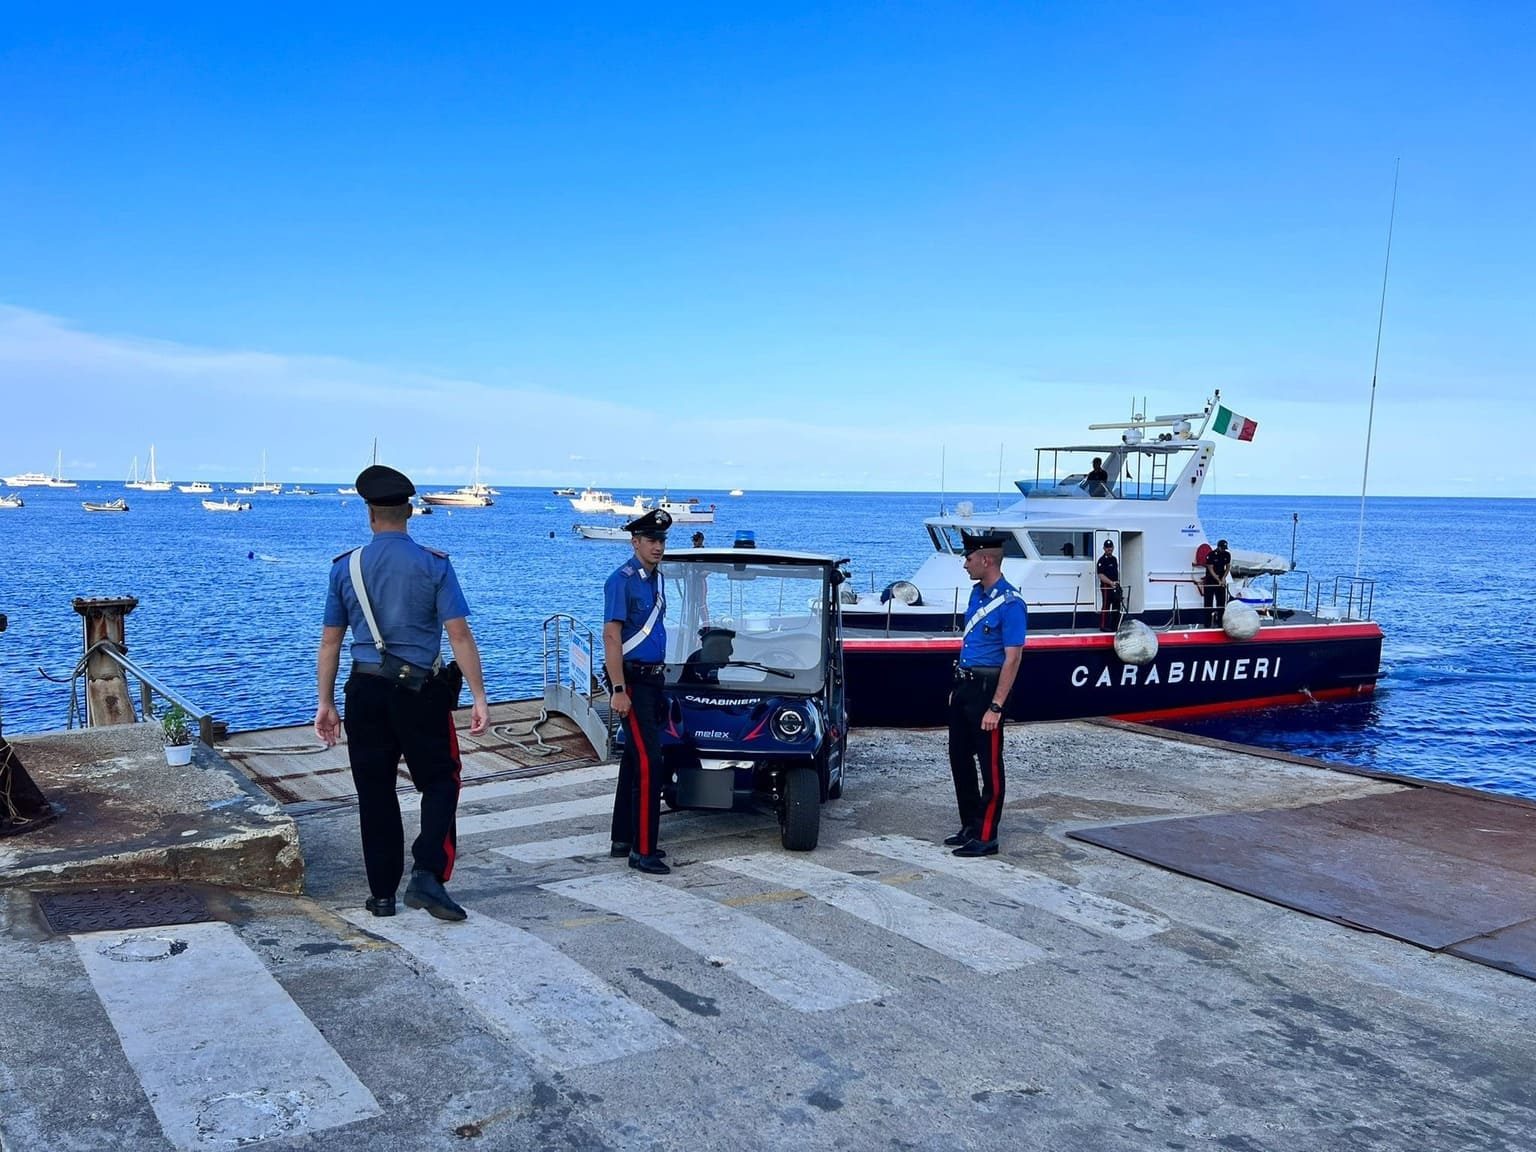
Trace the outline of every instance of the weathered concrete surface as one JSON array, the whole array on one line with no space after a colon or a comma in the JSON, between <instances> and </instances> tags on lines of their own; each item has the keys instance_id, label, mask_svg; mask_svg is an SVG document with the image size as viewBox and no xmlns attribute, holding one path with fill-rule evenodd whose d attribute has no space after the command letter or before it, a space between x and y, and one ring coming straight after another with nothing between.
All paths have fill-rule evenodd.
<instances>
[{"instance_id":1,"label":"weathered concrete surface","mask_svg":"<svg viewBox=\"0 0 1536 1152\"><path fill-rule=\"evenodd\" d=\"M532 1056L482 1011L541 961L532 947L506 949L503 978L494 966L465 982L436 961L342 921L366 896L352 811L313 813L300 820L309 871L307 899L242 894L221 912L380 1104L380 1116L255 1146L350 1151L538 1148L684 1150L874 1149L1229 1150L1263 1152L1530 1150L1536 1130L1536 983L1332 924L1065 839L1067 828L1114 819L1251 810L1381 792L1395 785L1094 724L1061 724L1009 730L1011 768L1002 862L1144 917L1152 930L1116 934L1073 921L1043 902L1004 896L962 873L904 862L868 850L869 837L943 837L956 824L941 733L857 731L847 798L825 808L821 847L799 860L924 901L1040 949L1038 960L990 975L823 901L716 865L734 857L784 858L772 817L668 815L661 831L676 871L643 884L733 909L880 983L880 996L821 1011L800 1010L739 978L743 958L724 937L705 955L637 919L647 888L630 914L599 911L545 885L633 875L604 854L523 863L497 851L607 830L602 805L552 824L515 823L465 836L451 889L478 919L526 932L674 1030L670 1046L561 1071ZM48 936L23 892L0 901L0 968L16 977L0 994L0 1143L7 1149L167 1148L141 1078L126 1058L71 942ZM482 800L465 793L466 816L599 799L612 787L588 776L583 783ZM218 1036L187 1054L189 1076L220 1072ZM584 1034L598 1025L573 1005L567 1027ZM401 927L431 926L422 913L401 909ZM249 1069L252 1087L270 1070Z\"/></svg>"},{"instance_id":2,"label":"weathered concrete surface","mask_svg":"<svg viewBox=\"0 0 1536 1152\"><path fill-rule=\"evenodd\" d=\"M35 780L60 814L56 821L40 829L0 841L0 885L45 886L98 884L167 879L294 893L303 887L303 866L296 829L290 817L206 746L197 746L190 766L174 767L166 765L158 725L142 724L88 729L15 738L14 742Z\"/></svg>"}]
</instances>

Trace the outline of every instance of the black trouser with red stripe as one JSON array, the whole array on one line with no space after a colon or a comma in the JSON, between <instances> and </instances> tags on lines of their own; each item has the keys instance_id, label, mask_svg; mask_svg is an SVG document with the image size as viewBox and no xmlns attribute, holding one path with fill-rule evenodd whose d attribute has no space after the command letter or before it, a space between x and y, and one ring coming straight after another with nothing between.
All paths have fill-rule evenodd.
<instances>
[{"instance_id":1,"label":"black trouser with red stripe","mask_svg":"<svg viewBox=\"0 0 1536 1152\"><path fill-rule=\"evenodd\" d=\"M980 673L956 681L950 698L949 719L949 756L961 824L976 840L996 840L1006 791L1002 749L1002 725L991 731L982 730L981 723L993 699L997 684L997 674Z\"/></svg>"},{"instance_id":2,"label":"black trouser with red stripe","mask_svg":"<svg viewBox=\"0 0 1536 1152\"><path fill-rule=\"evenodd\" d=\"M633 851L649 856L656 851L663 780L660 724L665 703L659 678L649 681L631 667L626 666L625 685L632 706L624 722L626 741L620 764L610 836L614 842L629 843Z\"/></svg>"},{"instance_id":3,"label":"black trouser with red stripe","mask_svg":"<svg viewBox=\"0 0 1536 1152\"><path fill-rule=\"evenodd\" d=\"M1228 602L1228 588L1224 582L1204 582L1202 587L1204 606L1207 611L1207 623L1209 627L1219 627L1223 625L1225 607Z\"/></svg>"},{"instance_id":4,"label":"black trouser with red stripe","mask_svg":"<svg viewBox=\"0 0 1536 1152\"><path fill-rule=\"evenodd\" d=\"M444 682L436 677L414 692L387 679L353 673L346 682L344 718L350 766L359 801L359 819L365 866L372 896L394 896L404 869L404 833L397 791L397 769L403 754L415 789L421 794L420 831L412 846L413 867L429 871L444 883L451 877L456 855L455 815L460 788L460 755L451 712L456 703Z\"/></svg>"}]
</instances>

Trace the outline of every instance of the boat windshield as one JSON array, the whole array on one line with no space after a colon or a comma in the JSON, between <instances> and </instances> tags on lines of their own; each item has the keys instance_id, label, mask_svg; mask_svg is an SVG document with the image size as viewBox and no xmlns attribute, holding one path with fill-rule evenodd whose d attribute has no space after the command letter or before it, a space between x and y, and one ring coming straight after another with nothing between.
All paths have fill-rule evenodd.
<instances>
[{"instance_id":1,"label":"boat windshield","mask_svg":"<svg viewBox=\"0 0 1536 1152\"><path fill-rule=\"evenodd\" d=\"M1025 553L1013 530L1006 528L985 527L978 524L943 524L930 527L930 534L938 551L946 551L964 556L963 534L976 534L999 533L1006 537L1003 548L1004 558L1024 558Z\"/></svg>"},{"instance_id":2,"label":"boat windshield","mask_svg":"<svg viewBox=\"0 0 1536 1152\"><path fill-rule=\"evenodd\" d=\"M756 563L744 557L741 561L663 561L666 582L667 678L669 684L705 684L778 692L817 691L825 674L826 644L831 588L825 564Z\"/></svg>"},{"instance_id":3,"label":"boat windshield","mask_svg":"<svg viewBox=\"0 0 1536 1152\"><path fill-rule=\"evenodd\" d=\"M1037 449L1036 477L1032 480L1018 480L1015 485L1024 495L1033 499L1056 498L1143 500L1168 500L1177 489L1178 475L1182 467L1180 454L1198 448L1198 442L1182 441L1174 443L1155 442L1133 445L1075 446Z\"/></svg>"}]
</instances>

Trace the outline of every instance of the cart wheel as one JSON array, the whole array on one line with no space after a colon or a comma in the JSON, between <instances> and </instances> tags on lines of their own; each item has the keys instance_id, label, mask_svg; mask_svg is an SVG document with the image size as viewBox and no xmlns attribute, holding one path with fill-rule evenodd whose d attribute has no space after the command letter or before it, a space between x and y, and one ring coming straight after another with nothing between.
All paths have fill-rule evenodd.
<instances>
[{"instance_id":1,"label":"cart wheel","mask_svg":"<svg viewBox=\"0 0 1536 1152\"><path fill-rule=\"evenodd\" d=\"M809 767L799 767L786 770L780 811L781 841L784 848L791 851L810 851L816 847L819 838L820 784L816 771Z\"/></svg>"},{"instance_id":2,"label":"cart wheel","mask_svg":"<svg viewBox=\"0 0 1536 1152\"><path fill-rule=\"evenodd\" d=\"M672 811L678 810L677 796L677 789L675 783L664 785L661 792L661 798L663 803L667 810Z\"/></svg>"}]
</instances>

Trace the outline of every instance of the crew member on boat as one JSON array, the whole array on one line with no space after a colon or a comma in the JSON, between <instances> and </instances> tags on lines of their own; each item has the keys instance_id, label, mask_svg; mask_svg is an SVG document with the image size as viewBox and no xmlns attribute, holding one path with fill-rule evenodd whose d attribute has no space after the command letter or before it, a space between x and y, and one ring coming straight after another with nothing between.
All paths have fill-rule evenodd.
<instances>
[{"instance_id":1,"label":"crew member on boat","mask_svg":"<svg viewBox=\"0 0 1536 1152\"><path fill-rule=\"evenodd\" d=\"M666 645L664 591L659 567L673 517L663 509L654 509L627 523L634 555L609 576L604 587L604 665L610 687L612 711L625 726L626 742L620 763L611 828L611 856L627 856L630 867L649 874L670 873L657 844L660 808L662 754L660 729L663 710Z\"/></svg>"},{"instance_id":2,"label":"crew member on boat","mask_svg":"<svg viewBox=\"0 0 1536 1152\"><path fill-rule=\"evenodd\" d=\"M959 857L979 857L997 854L999 823L1005 796L1005 773L1003 761L1003 713L1020 665L1027 628L1027 610L1023 599L1001 574L1005 535L993 533L962 533L965 572L976 582L967 607L965 627L949 705L949 757L962 828L944 840Z\"/></svg>"},{"instance_id":3,"label":"crew member on boat","mask_svg":"<svg viewBox=\"0 0 1536 1152\"><path fill-rule=\"evenodd\" d=\"M1102 547L1102 553L1096 564L1097 577L1100 585L1101 603L1100 630L1107 630L1111 612L1119 612L1123 608L1118 561L1115 555L1113 540L1105 540Z\"/></svg>"},{"instance_id":4,"label":"crew member on boat","mask_svg":"<svg viewBox=\"0 0 1536 1152\"><path fill-rule=\"evenodd\" d=\"M1224 538L1206 555L1202 585L1204 604L1207 614L1208 627L1221 627L1224 619L1224 610L1228 600L1227 578L1231 567L1232 557Z\"/></svg>"}]
</instances>

